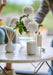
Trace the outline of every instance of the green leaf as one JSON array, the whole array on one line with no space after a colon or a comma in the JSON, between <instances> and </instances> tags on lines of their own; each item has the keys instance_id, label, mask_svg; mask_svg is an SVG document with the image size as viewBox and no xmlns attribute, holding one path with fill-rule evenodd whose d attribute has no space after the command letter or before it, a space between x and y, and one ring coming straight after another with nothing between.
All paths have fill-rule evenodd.
<instances>
[{"instance_id":1,"label":"green leaf","mask_svg":"<svg viewBox=\"0 0 53 75\"><path fill-rule=\"evenodd\" d=\"M20 25L24 25L23 21L19 22L22 24Z\"/></svg>"},{"instance_id":2,"label":"green leaf","mask_svg":"<svg viewBox=\"0 0 53 75\"><path fill-rule=\"evenodd\" d=\"M19 28L19 24L16 24L15 28L13 29L15 29Z\"/></svg>"},{"instance_id":3,"label":"green leaf","mask_svg":"<svg viewBox=\"0 0 53 75\"><path fill-rule=\"evenodd\" d=\"M19 25L19 29L20 27L22 30L23 26L24 25Z\"/></svg>"},{"instance_id":4,"label":"green leaf","mask_svg":"<svg viewBox=\"0 0 53 75\"><path fill-rule=\"evenodd\" d=\"M39 23L39 27L42 27L44 25L40 24Z\"/></svg>"},{"instance_id":5,"label":"green leaf","mask_svg":"<svg viewBox=\"0 0 53 75\"><path fill-rule=\"evenodd\" d=\"M18 20L16 24L20 23L18 22Z\"/></svg>"},{"instance_id":6,"label":"green leaf","mask_svg":"<svg viewBox=\"0 0 53 75\"><path fill-rule=\"evenodd\" d=\"M16 25L14 29L17 29L17 27Z\"/></svg>"},{"instance_id":7,"label":"green leaf","mask_svg":"<svg viewBox=\"0 0 53 75\"><path fill-rule=\"evenodd\" d=\"M21 33L22 35L23 30L21 27L19 30L20 35Z\"/></svg>"},{"instance_id":8,"label":"green leaf","mask_svg":"<svg viewBox=\"0 0 53 75\"><path fill-rule=\"evenodd\" d=\"M27 32L27 31L26 27L23 27L24 31Z\"/></svg>"},{"instance_id":9,"label":"green leaf","mask_svg":"<svg viewBox=\"0 0 53 75\"><path fill-rule=\"evenodd\" d=\"M22 34L23 32L23 31L27 33L27 31L26 27L25 27L23 22L22 19L29 16L30 15L24 15L20 17L19 22L18 20L14 29L20 28L19 29L19 33Z\"/></svg>"},{"instance_id":10,"label":"green leaf","mask_svg":"<svg viewBox=\"0 0 53 75\"><path fill-rule=\"evenodd\" d=\"M20 21L24 18L30 16L28 15L24 15L22 16L21 16L19 21Z\"/></svg>"}]
</instances>

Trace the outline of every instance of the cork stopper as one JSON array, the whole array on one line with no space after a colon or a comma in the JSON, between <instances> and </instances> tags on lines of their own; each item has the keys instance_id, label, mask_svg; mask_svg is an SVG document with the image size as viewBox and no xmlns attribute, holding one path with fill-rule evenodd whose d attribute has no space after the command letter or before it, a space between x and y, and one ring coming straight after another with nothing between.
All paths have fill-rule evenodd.
<instances>
[{"instance_id":1,"label":"cork stopper","mask_svg":"<svg viewBox=\"0 0 53 75\"><path fill-rule=\"evenodd\" d=\"M30 42L26 42L29 43L36 43L36 41L28 41Z\"/></svg>"}]
</instances>

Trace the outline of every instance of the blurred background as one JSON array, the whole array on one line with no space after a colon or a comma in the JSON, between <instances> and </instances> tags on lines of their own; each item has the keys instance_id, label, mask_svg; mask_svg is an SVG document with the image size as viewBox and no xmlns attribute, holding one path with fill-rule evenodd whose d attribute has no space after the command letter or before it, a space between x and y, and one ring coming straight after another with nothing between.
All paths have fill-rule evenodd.
<instances>
[{"instance_id":1,"label":"blurred background","mask_svg":"<svg viewBox=\"0 0 53 75\"><path fill-rule=\"evenodd\" d=\"M23 11L22 11L25 5L26 6L33 6L34 10L34 13L30 16L33 17L36 12L39 8L41 3L41 0L7 0L7 4L4 8L2 12L1 18L7 23L4 24L9 25L9 21L12 17L17 16L19 18L22 14L23 16ZM42 40L43 44L43 45L50 46L51 45L51 41L53 36L52 37L50 36L45 35L47 34L47 29L49 33L50 32L53 33L53 18L51 10L47 15L42 23L43 24L43 28L39 29L42 31L43 38L43 42ZM22 64L19 65L18 63L15 68L15 65L13 66L14 70L17 66L18 65L18 69L22 69L23 71L23 64L21 65ZM33 69L30 63L30 66L28 63L28 68L25 68L24 66L24 71L25 69L28 70L32 70ZM47 66L45 69L46 63L43 67L44 69L41 69L41 72L43 70L44 72L48 71L48 67ZM26 65L26 64L25 63L25 65ZM30 68L29 69L29 67L30 67Z\"/></svg>"},{"instance_id":2,"label":"blurred background","mask_svg":"<svg viewBox=\"0 0 53 75\"><path fill-rule=\"evenodd\" d=\"M18 17L24 13L22 11L24 6L26 6L30 5L34 7L34 13L32 14L32 18L40 6L41 0L7 0L7 4L4 8L2 14L3 18L6 20L4 17L4 15L7 19L6 24L8 24L8 20L10 19L10 16L18 16ZM52 21L53 19L52 12L49 12L45 18L42 24L45 26L43 27L47 27L49 31L52 31L53 27L53 22ZM8 14L8 15L7 16L7 14Z\"/></svg>"}]
</instances>

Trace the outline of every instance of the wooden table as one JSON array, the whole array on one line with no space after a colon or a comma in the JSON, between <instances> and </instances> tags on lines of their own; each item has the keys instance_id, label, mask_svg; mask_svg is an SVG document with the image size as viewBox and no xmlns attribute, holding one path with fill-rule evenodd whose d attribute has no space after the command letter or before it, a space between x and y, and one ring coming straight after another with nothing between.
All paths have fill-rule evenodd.
<instances>
[{"instance_id":1,"label":"wooden table","mask_svg":"<svg viewBox=\"0 0 53 75\"><path fill-rule=\"evenodd\" d=\"M41 57L37 57L36 55L27 55L27 49L25 48L21 48L23 47L19 44L15 44L16 49L15 49L14 53L6 53L5 48L6 45L0 45L0 62L11 63L27 63L40 62L38 65L39 65L39 67L36 71L35 73L37 73L41 67L44 63L45 61L46 63L52 71L53 71L51 67L50 66L47 61L52 60L53 60L53 48L51 47L42 47L45 49L45 53L42 52L41 55ZM41 66L40 64L41 62ZM33 65L33 64L32 63L32 65Z\"/></svg>"}]
</instances>

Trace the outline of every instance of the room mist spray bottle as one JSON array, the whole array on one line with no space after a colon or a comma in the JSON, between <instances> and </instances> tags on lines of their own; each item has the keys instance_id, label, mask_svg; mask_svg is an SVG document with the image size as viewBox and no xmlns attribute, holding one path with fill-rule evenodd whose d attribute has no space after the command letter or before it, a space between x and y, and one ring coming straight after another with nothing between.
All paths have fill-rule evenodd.
<instances>
[{"instance_id":1,"label":"room mist spray bottle","mask_svg":"<svg viewBox=\"0 0 53 75\"><path fill-rule=\"evenodd\" d=\"M41 57L41 53L42 43L42 36L40 32L39 32L37 36L37 44L38 50L37 51L37 55Z\"/></svg>"}]
</instances>

